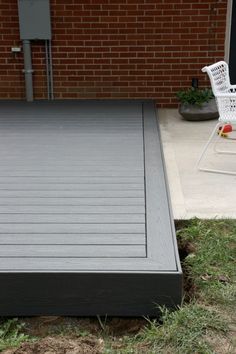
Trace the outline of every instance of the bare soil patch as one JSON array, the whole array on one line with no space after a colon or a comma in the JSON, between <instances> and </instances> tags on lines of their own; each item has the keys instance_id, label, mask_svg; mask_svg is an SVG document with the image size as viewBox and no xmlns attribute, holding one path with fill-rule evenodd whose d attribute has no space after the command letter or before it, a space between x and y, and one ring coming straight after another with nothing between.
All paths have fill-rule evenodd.
<instances>
[{"instance_id":1,"label":"bare soil patch","mask_svg":"<svg viewBox=\"0 0 236 354\"><path fill-rule=\"evenodd\" d=\"M183 272L183 278L184 295L185 293L184 299L186 303L190 302L194 297L197 289L196 289L195 285L192 280L189 273L189 269L185 266L184 261L186 257L190 254L195 252L196 251L194 245L190 242L185 242L178 240L178 247L181 264Z\"/></svg>"},{"instance_id":2,"label":"bare soil patch","mask_svg":"<svg viewBox=\"0 0 236 354\"><path fill-rule=\"evenodd\" d=\"M102 354L104 346L102 339L98 339L92 336L86 336L86 338L73 338L60 336L50 337L48 336L32 343L24 343L18 348L8 349L1 353L4 354Z\"/></svg>"},{"instance_id":3,"label":"bare soil patch","mask_svg":"<svg viewBox=\"0 0 236 354\"><path fill-rule=\"evenodd\" d=\"M89 318L45 316L39 316L41 317L24 318L23 320L25 324L25 332L31 336L42 337L49 336L62 333L66 335L66 334L73 335L75 334L79 336L84 334L86 332L96 336L100 336L98 335L105 331L108 334L117 337L125 335L134 334L138 333L143 327L147 325L147 321L143 318L100 318L101 324L97 318ZM75 328L77 329L77 333L73 333Z\"/></svg>"}]
</instances>

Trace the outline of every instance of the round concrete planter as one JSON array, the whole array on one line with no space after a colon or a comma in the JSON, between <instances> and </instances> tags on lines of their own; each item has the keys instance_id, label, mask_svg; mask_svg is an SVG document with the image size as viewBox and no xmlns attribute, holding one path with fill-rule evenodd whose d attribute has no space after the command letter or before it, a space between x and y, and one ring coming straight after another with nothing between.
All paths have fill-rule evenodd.
<instances>
[{"instance_id":1,"label":"round concrete planter","mask_svg":"<svg viewBox=\"0 0 236 354\"><path fill-rule=\"evenodd\" d=\"M214 119L218 118L219 116L216 104L215 99L212 99L208 102L204 102L201 106L182 103L179 108L179 112L182 117L187 120L192 121L198 121Z\"/></svg>"}]
</instances>

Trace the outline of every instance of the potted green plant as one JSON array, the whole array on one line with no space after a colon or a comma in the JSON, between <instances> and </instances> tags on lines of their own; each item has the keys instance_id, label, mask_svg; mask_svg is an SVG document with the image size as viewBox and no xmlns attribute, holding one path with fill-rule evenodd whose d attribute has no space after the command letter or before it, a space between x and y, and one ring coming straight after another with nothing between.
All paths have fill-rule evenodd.
<instances>
[{"instance_id":1,"label":"potted green plant","mask_svg":"<svg viewBox=\"0 0 236 354\"><path fill-rule=\"evenodd\" d=\"M180 102L179 112L184 119L189 120L205 120L218 118L218 111L214 96L211 89L207 88L201 89L192 87L186 90L182 90L177 92L177 97Z\"/></svg>"}]
</instances>

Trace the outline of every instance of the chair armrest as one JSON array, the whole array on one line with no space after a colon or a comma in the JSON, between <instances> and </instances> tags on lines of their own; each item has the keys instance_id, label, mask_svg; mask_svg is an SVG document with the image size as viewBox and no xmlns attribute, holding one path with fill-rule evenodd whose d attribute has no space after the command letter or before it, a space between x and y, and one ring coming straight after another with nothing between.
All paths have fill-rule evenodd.
<instances>
[{"instance_id":1,"label":"chair armrest","mask_svg":"<svg viewBox=\"0 0 236 354\"><path fill-rule=\"evenodd\" d=\"M233 93L236 92L236 85L230 85L230 91L231 89Z\"/></svg>"},{"instance_id":2,"label":"chair armrest","mask_svg":"<svg viewBox=\"0 0 236 354\"><path fill-rule=\"evenodd\" d=\"M236 92L228 92L224 93L219 93L216 95L214 96L217 98L232 98L236 99Z\"/></svg>"}]
</instances>

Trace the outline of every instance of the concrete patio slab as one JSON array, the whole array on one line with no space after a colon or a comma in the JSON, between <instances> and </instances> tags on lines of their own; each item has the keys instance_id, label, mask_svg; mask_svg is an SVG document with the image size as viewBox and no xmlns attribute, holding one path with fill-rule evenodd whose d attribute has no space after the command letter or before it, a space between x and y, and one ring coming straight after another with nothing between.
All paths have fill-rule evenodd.
<instances>
[{"instance_id":1,"label":"concrete patio slab","mask_svg":"<svg viewBox=\"0 0 236 354\"><path fill-rule=\"evenodd\" d=\"M204 145L209 137L211 132L217 121L215 120L200 122L192 122L183 120L176 109L160 109L158 112L160 121L162 138L170 190L173 211L175 219L188 219L193 217L206 218L236 218L236 176L198 171L195 166ZM210 147L203 165L212 168L223 168L229 170L236 171L236 155L221 155L214 153L213 148ZM229 141L222 139L220 143L222 147L228 148L236 151L236 141Z\"/></svg>"}]
</instances>

